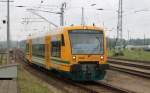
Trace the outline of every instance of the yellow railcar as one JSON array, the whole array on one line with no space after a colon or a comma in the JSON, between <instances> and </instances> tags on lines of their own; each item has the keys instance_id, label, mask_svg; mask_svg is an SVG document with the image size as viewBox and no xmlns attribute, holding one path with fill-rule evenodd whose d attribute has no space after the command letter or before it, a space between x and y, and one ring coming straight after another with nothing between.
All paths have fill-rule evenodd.
<instances>
[{"instance_id":1,"label":"yellow railcar","mask_svg":"<svg viewBox=\"0 0 150 93\"><path fill-rule=\"evenodd\" d=\"M62 27L61 29L51 32L47 33L43 36L38 37L34 37L30 36L27 40L26 45L26 58L28 59L29 63L35 64L43 67L49 70L55 70L64 76L65 76L74 80L86 81L89 80L99 80L103 79L106 73L106 69L108 68L107 59L106 39L104 29L93 26L69 26L67 27Z\"/></svg>"}]
</instances>

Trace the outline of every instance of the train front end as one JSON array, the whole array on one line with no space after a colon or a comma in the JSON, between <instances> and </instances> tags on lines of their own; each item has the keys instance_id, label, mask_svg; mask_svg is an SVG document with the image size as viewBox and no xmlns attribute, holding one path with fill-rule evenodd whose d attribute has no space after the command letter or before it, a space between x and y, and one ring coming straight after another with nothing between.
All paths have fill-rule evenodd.
<instances>
[{"instance_id":1,"label":"train front end","mask_svg":"<svg viewBox=\"0 0 150 93\"><path fill-rule=\"evenodd\" d=\"M68 33L70 44L70 49L71 57L70 55L71 66L70 68L71 76L73 80L82 81L87 81L100 80L104 79L105 73L106 75L106 70L108 69L107 58L106 40L105 37L104 30L97 28L93 26L94 27L81 27L74 29L69 30Z\"/></svg>"}]
</instances>

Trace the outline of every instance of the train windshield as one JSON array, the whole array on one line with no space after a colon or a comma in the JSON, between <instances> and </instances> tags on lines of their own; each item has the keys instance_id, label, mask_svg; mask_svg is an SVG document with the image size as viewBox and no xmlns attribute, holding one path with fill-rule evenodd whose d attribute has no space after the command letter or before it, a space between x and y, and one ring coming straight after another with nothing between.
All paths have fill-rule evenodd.
<instances>
[{"instance_id":1,"label":"train windshield","mask_svg":"<svg viewBox=\"0 0 150 93\"><path fill-rule=\"evenodd\" d=\"M89 30L73 30L69 32L71 45L72 49L72 54L103 54L104 52L104 36L102 31L100 32L101 31Z\"/></svg>"}]
</instances>

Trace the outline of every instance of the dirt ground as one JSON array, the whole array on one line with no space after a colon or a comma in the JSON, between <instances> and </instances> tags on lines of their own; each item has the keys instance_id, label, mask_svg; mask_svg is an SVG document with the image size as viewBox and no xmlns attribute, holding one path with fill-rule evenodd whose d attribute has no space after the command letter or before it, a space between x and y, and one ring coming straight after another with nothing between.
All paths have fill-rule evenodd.
<instances>
[{"instance_id":1,"label":"dirt ground","mask_svg":"<svg viewBox=\"0 0 150 93\"><path fill-rule=\"evenodd\" d=\"M123 88L127 89L132 90L138 93L150 93L150 79L148 79L132 75L125 73L120 72L118 71L114 71L108 70L107 74L104 81L113 85Z\"/></svg>"}]
</instances>

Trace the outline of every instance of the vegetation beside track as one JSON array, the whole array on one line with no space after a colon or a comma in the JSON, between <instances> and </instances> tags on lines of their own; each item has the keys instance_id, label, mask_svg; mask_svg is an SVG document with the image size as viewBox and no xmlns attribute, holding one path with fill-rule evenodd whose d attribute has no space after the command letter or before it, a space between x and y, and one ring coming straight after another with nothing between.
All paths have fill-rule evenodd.
<instances>
[{"instance_id":1,"label":"vegetation beside track","mask_svg":"<svg viewBox=\"0 0 150 93\"><path fill-rule=\"evenodd\" d=\"M0 54L0 65L5 64L6 64L6 54Z\"/></svg>"},{"instance_id":2,"label":"vegetation beside track","mask_svg":"<svg viewBox=\"0 0 150 93\"><path fill-rule=\"evenodd\" d=\"M19 66L18 69L18 81L20 92L21 93L52 93L44 83L43 81L37 78L25 70L24 71L23 67Z\"/></svg>"},{"instance_id":3,"label":"vegetation beside track","mask_svg":"<svg viewBox=\"0 0 150 93\"><path fill-rule=\"evenodd\" d=\"M134 60L146 61L149 61L150 63L150 52L145 51L141 50L130 50L130 51L126 49L123 51L124 55L125 56L113 56L114 52L114 50L110 50L108 53L109 58L110 57L117 58L127 59Z\"/></svg>"},{"instance_id":4,"label":"vegetation beside track","mask_svg":"<svg viewBox=\"0 0 150 93\"><path fill-rule=\"evenodd\" d=\"M0 66L2 63L2 55L0 53Z\"/></svg>"}]
</instances>

